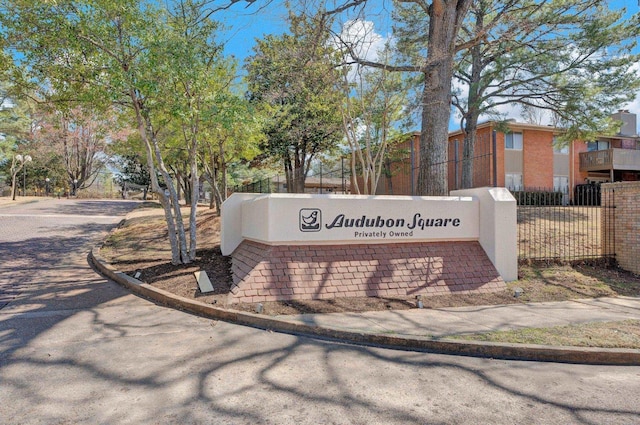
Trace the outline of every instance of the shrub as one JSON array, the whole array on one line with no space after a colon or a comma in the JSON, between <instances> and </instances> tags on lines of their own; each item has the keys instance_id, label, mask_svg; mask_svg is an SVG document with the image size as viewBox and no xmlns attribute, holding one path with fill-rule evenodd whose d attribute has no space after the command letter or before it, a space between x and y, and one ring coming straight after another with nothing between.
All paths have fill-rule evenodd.
<instances>
[{"instance_id":1,"label":"shrub","mask_svg":"<svg viewBox=\"0 0 640 425\"><path fill-rule=\"evenodd\" d=\"M544 206L563 205L563 200L564 194L559 191L526 191L513 191L511 192L515 198L518 206Z\"/></svg>"}]
</instances>

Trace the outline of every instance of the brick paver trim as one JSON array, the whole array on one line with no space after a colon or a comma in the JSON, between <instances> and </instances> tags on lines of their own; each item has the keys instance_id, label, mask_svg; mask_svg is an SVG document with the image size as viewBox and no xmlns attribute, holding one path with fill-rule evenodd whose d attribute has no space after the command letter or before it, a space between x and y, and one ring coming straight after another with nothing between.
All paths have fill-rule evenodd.
<instances>
[{"instance_id":1,"label":"brick paver trim","mask_svg":"<svg viewBox=\"0 0 640 425\"><path fill-rule=\"evenodd\" d=\"M477 241L379 244L284 246L273 246L244 240L232 255L232 273L233 277L232 302L256 302L303 299L327 299L340 297L438 295L438 294L495 292L506 288L505 283L480 245Z\"/></svg>"}]
</instances>

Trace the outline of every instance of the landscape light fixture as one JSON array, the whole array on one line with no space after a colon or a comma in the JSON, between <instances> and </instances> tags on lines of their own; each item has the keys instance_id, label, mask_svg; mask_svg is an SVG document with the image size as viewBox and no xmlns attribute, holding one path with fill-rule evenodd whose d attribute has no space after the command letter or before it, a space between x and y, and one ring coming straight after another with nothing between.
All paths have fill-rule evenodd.
<instances>
[{"instance_id":1,"label":"landscape light fixture","mask_svg":"<svg viewBox=\"0 0 640 425\"><path fill-rule=\"evenodd\" d=\"M22 164L23 174L23 196L26 196L26 163L31 162L33 158L29 155L21 155L19 154L14 158Z\"/></svg>"},{"instance_id":2,"label":"landscape light fixture","mask_svg":"<svg viewBox=\"0 0 640 425\"><path fill-rule=\"evenodd\" d=\"M16 181L17 175L21 167L23 170L23 193L24 191L24 181L25 183L24 167L26 163L32 160L31 156L18 154L14 156L11 165L11 176L12 180L11 191L12 200L15 200L16 192Z\"/></svg>"}]
</instances>

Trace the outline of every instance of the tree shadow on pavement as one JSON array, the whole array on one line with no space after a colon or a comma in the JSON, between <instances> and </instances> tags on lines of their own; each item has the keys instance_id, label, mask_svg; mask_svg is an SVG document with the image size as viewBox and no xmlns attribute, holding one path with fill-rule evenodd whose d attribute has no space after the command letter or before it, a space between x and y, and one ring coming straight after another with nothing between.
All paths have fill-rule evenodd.
<instances>
[{"instance_id":1,"label":"tree shadow on pavement","mask_svg":"<svg viewBox=\"0 0 640 425\"><path fill-rule=\"evenodd\" d=\"M9 423L137 423L303 424L532 423L634 423L640 415L640 407L630 395L639 392L637 380L621 381L621 376L629 376L630 369L467 358L357 346L292 335L278 334L205 319L143 301L88 269L85 256L94 239L88 236L103 232L112 225L88 224L71 231L67 237L42 237L0 244L0 289L14 298L0 310L0 406Z\"/></svg>"}]
</instances>

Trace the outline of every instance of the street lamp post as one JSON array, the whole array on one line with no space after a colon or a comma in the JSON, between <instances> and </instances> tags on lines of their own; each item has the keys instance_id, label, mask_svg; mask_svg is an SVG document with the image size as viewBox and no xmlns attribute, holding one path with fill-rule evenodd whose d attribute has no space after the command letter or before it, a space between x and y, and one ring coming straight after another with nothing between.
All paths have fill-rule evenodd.
<instances>
[{"instance_id":1,"label":"street lamp post","mask_svg":"<svg viewBox=\"0 0 640 425\"><path fill-rule=\"evenodd\" d=\"M72 195L75 196L76 196L77 186L78 181L79 180L75 179L73 181L73 191Z\"/></svg>"},{"instance_id":2,"label":"street lamp post","mask_svg":"<svg viewBox=\"0 0 640 425\"><path fill-rule=\"evenodd\" d=\"M49 190L50 178L46 177L48 178L45 178L45 192L46 196L49 196Z\"/></svg>"}]
</instances>

